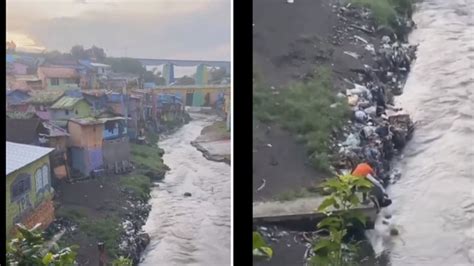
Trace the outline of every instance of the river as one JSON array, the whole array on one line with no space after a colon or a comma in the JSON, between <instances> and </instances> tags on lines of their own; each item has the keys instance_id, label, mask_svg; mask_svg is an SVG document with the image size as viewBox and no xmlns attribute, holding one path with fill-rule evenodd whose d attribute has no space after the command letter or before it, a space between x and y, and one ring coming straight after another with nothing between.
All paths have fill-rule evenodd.
<instances>
[{"instance_id":1,"label":"river","mask_svg":"<svg viewBox=\"0 0 474 266\"><path fill-rule=\"evenodd\" d=\"M146 224L143 229L151 236L151 242L144 254L144 260L140 265L166 266L183 265L212 265L221 266L230 265L231 229L231 170L228 164L206 160L201 153L189 143L197 138L204 127L213 124L215 117L193 114L193 120L171 135L164 138L159 142L159 146L165 150L164 161L170 168L165 177L164 181L152 191L152 197L150 201L152 208ZM186 192L190 192L192 196L187 198L182 195Z\"/></svg>"},{"instance_id":2,"label":"river","mask_svg":"<svg viewBox=\"0 0 474 266\"><path fill-rule=\"evenodd\" d=\"M391 222L400 232L399 237L392 238L386 237L387 231L378 223L379 236L376 242L372 237L372 243L376 251L389 250L391 265L474 265L474 191L473 160L474 149L473 132L473 98L474 72L473 68L474 50L474 20L473 16L474 5L472 0L427 0L420 3L414 16L418 28L410 35L410 42L419 44L416 61L413 66L405 87L404 94L397 99L400 105L406 109L419 124L413 138L404 151L404 158L397 163L402 172L402 179L390 188L389 192L394 202L389 211L393 215Z\"/></svg>"}]
</instances>

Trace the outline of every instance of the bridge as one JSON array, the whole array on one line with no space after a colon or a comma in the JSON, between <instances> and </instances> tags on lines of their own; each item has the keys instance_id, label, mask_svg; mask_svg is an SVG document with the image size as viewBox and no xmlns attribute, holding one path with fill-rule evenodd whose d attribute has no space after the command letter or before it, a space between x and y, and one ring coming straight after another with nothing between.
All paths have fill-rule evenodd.
<instances>
[{"instance_id":1,"label":"bridge","mask_svg":"<svg viewBox=\"0 0 474 266\"><path fill-rule=\"evenodd\" d=\"M173 83L175 79L174 74L174 66L183 67L190 67L195 66L197 67L196 76L196 82L199 84L205 84L207 80L207 75L205 70L205 66L210 67L216 67L225 69L226 73L230 74L231 69L231 65L229 61L218 61L196 60L187 60L165 59L143 59L137 58L145 67L150 66L163 65L163 71L162 76L166 79L167 85Z\"/></svg>"}]
</instances>

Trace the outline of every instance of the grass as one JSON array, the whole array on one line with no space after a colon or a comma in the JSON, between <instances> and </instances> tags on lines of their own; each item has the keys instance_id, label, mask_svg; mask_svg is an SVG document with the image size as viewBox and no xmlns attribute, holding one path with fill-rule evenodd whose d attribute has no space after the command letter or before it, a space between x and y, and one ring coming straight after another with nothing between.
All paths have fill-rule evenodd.
<instances>
[{"instance_id":1,"label":"grass","mask_svg":"<svg viewBox=\"0 0 474 266\"><path fill-rule=\"evenodd\" d=\"M151 171L154 172L163 173L170 169L165 165L162 159L163 150L154 145L150 145L150 146L131 143L131 149L132 161L137 165L137 169L139 173L143 173Z\"/></svg>"},{"instance_id":2,"label":"grass","mask_svg":"<svg viewBox=\"0 0 474 266\"><path fill-rule=\"evenodd\" d=\"M230 139L230 132L231 131L227 130L227 126L225 121L218 121L213 124L204 128L201 132L201 135L210 135L212 139L220 140L225 139Z\"/></svg>"},{"instance_id":3,"label":"grass","mask_svg":"<svg viewBox=\"0 0 474 266\"><path fill-rule=\"evenodd\" d=\"M145 202L150 198L150 194L151 188L152 183L149 177L144 175L136 175L130 174L132 175L121 176L120 179L119 183L121 187L126 189L132 192L134 196L141 200Z\"/></svg>"},{"instance_id":4,"label":"grass","mask_svg":"<svg viewBox=\"0 0 474 266\"><path fill-rule=\"evenodd\" d=\"M57 218L58 217L65 218L69 220L74 221L82 219L82 218L86 217L86 212L82 207L70 208L69 207L67 208L63 206L57 210L55 214Z\"/></svg>"},{"instance_id":5,"label":"grass","mask_svg":"<svg viewBox=\"0 0 474 266\"><path fill-rule=\"evenodd\" d=\"M109 218L95 220L87 219L81 219L80 222L79 227L82 232L91 237L93 237L100 241L104 242L106 248L109 255L116 258L119 250L118 245L120 240L120 236L122 232L119 219L116 217L107 217Z\"/></svg>"},{"instance_id":6,"label":"grass","mask_svg":"<svg viewBox=\"0 0 474 266\"><path fill-rule=\"evenodd\" d=\"M412 0L350 0L353 4L366 7L370 9L373 13L376 23L380 25L384 25L392 27L396 27L396 15L402 15L411 16L413 11L413 5Z\"/></svg>"},{"instance_id":7,"label":"grass","mask_svg":"<svg viewBox=\"0 0 474 266\"><path fill-rule=\"evenodd\" d=\"M265 91L263 87L259 87L254 93L254 115L255 119L265 122L271 121L280 124L286 129L298 136L298 141L305 143L311 161L314 167L319 170L329 172L330 160L329 139L332 134L333 129L341 127L345 121L349 116L349 109L345 100L336 98L331 82L330 70L325 68L321 68L317 70L315 78L306 83L299 83L291 85L288 89L283 90L277 95L273 95ZM337 107L330 107L336 103Z\"/></svg>"}]
</instances>

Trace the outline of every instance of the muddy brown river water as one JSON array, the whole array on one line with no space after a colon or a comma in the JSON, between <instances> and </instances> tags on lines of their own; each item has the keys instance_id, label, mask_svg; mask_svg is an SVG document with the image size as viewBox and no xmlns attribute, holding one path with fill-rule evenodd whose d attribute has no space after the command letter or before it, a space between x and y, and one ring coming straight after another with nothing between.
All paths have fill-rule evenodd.
<instances>
[{"instance_id":1,"label":"muddy brown river water","mask_svg":"<svg viewBox=\"0 0 474 266\"><path fill-rule=\"evenodd\" d=\"M404 157L398 164L402 172L402 179L389 190L394 202L389 211L393 214L392 222L400 231L400 236L394 239L386 238L387 231L381 228L377 236L371 235L373 246L377 252L389 251L391 265L431 265L435 266L454 265L474 265L474 184L473 165L474 145L473 130L474 50L474 2L470 0L427 0L420 3L414 17L418 27L411 35L411 43L419 43L418 56L406 84L404 94L397 100L419 123L413 138L404 151Z\"/></svg>"},{"instance_id":2,"label":"muddy brown river water","mask_svg":"<svg viewBox=\"0 0 474 266\"><path fill-rule=\"evenodd\" d=\"M166 175L164 181L152 191L152 197L150 201L152 209L144 229L151 236L151 242L143 256L144 260L140 265L146 266L203 265L221 266L230 265L231 227L231 170L228 164L206 160L200 152L189 143L199 136L202 129L215 121L215 117L205 116L195 114L191 122L173 134L164 138L159 142L159 146L165 150L164 161L171 169ZM192 197L183 197L184 192L192 193Z\"/></svg>"}]
</instances>

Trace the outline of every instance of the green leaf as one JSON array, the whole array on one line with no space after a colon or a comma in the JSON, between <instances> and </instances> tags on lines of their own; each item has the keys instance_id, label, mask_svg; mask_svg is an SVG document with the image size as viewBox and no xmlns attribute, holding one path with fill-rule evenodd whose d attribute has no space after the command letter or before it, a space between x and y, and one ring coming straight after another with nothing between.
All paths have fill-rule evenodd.
<instances>
[{"instance_id":1,"label":"green leaf","mask_svg":"<svg viewBox=\"0 0 474 266\"><path fill-rule=\"evenodd\" d=\"M271 248L267 247L261 247L260 250L264 252L262 253L266 253L265 254L269 259L272 258L273 252Z\"/></svg>"},{"instance_id":2,"label":"green leaf","mask_svg":"<svg viewBox=\"0 0 474 266\"><path fill-rule=\"evenodd\" d=\"M53 254L49 252L43 257L42 261L44 265L49 265L53 260Z\"/></svg>"},{"instance_id":3,"label":"green leaf","mask_svg":"<svg viewBox=\"0 0 474 266\"><path fill-rule=\"evenodd\" d=\"M334 197L328 197L324 199L324 200L320 205L317 210L318 211L324 211L329 207L334 205L337 204L337 203Z\"/></svg>"},{"instance_id":4,"label":"green leaf","mask_svg":"<svg viewBox=\"0 0 474 266\"><path fill-rule=\"evenodd\" d=\"M261 247L266 246L266 244L261 235L257 232L253 232L253 249L259 249Z\"/></svg>"},{"instance_id":5,"label":"green leaf","mask_svg":"<svg viewBox=\"0 0 474 266\"><path fill-rule=\"evenodd\" d=\"M342 220L341 218L336 216L331 216L333 217L328 217L319 222L317 226L319 228L340 228L342 224Z\"/></svg>"}]
</instances>

